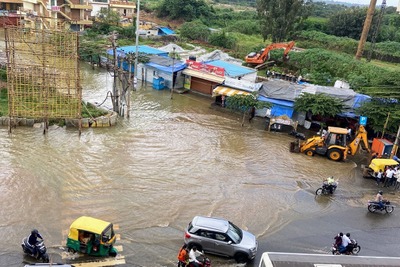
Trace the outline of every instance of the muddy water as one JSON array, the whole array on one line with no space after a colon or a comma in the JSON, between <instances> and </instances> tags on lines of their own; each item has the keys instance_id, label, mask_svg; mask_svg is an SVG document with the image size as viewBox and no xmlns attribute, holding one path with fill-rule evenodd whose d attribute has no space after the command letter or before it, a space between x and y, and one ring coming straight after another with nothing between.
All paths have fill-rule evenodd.
<instances>
[{"instance_id":1,"label":"muddy water","mask_svg":"<svg viewBox=\"0 0 400 267\"><path fill-rule=\"evenodd\" d=\"M79 262L79 259L64 259L62 247L66 238L66 231L73 220L82 215L87 215L110 221L117 225L121 239L116 243L124 247L121 253L125 258L127 266L175 266L177 253L183 239L183 231L189 221L196 215L224 217L255 234L261 244L272 234L294 220L334 211L337 202L348 202L356 207L363 203L345 198L366 185L358 180L355 162L337 163L321 157L309 157L299 154L291 154L288 150L291 137L285 134L265 132L261 118L241 128L241 121L237 116L210 107L212 99L192 94L175 95L171 101L169 91L160 91L144 86L132 93L130 119L120 118L116 127L101 129L84 129L80 138L76 129L52 127L46 136L39 128L16 128L10 136L7 128L0 128L0 148L0 202L3 206L0 210L0 266L22 266L31 259L23 256L20 245L21 240L35 226L45 238L53 261ZM106 71L94 70L83 64L84 90L84 99L103 104L108 91L112 91L112 79ZM315 200L314 193L322 178L331 175L340 179L342 197L335 200ZM212 256L213 266L235 266L234 261ZM103 106L111 109L111 102L106 99Z\"/></svg>"}]
</instances>

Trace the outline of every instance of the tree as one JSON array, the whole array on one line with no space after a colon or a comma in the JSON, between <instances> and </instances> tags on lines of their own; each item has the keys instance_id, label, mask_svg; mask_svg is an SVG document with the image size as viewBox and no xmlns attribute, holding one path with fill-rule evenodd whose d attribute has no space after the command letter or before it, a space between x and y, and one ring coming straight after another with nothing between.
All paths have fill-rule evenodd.
<instances>
[{"instance_id":1,"label":"tree","mask_svg":"<svg viewBox=\"0 0 400 267\"><path fill-rule=\"evenodd\" d=\"M257 109L265 108L269 108L273 105L271 103L257 100L257 92L253 92L252 94L244 95L237 94L232 96L229 96L226 101L226 107L229 109L236 111L242 112L243 114L242 123L242 127L244 124L245 116L249 113L251 108L254 107Z\"/></svg>"},{"instance_id":2,"label":"tree","mask_svg":"<svg viewBox=\"0 0 400 267\"><path fill-rule=\"evenodd\" d=\"M396 100L385 98L372 98L370 102L365 102L356 110L356 114L368 117L368 125L376 132L381 132L385 131L393 134L396 133L400 124L400 103ZM384 128L388 115L389 113L389 119L385 130Z\"/></svg>"},{"instance_id":3,"label":"tree","mask_svg":"<svg viewBox=\"0 0 400 267\"><path fill-rule=\"evenodd\" d=\"M190 40L194 40L207 41L209 34L210 36L210 32L209 28L200 21L194 21L190 22L183 23L180 29L180 36L184 38L186 38Z\"/></svg>"},{"instance_id":4,"label":"tree","mask_svg":"<svg viewBox=\"0 0 400 267\"><path fill-rule=\"evenodd\" d=\"M214 14L214 10L203 0L163 0L159 6L157 10L158 16L163 17L168 17L171 19L183 19L187 21L191 21L203 17L209 18Z\"/></svg>"},{"instance_id":5,"label":"tree","mask_svg":"<svg viewBox=\"0 0 400 267\"><path fill-rule=\"evenodd\" d=\"M310 11L309 5L312 0L259 0L257 3L257 10L260 20L262 35L264 40L271 38L273 42L279 42L287 40L296 30L299 24L300 24L307 18Z\"/></svg>"},{"instance_id":6,"label":"tree","mask_svg":"<svg viewBox=\"0 0 400 267\"><path fill-rule=\"evenodd\" d=\"M314 94L306 93L302 93L299 97L295 99L294 105L294 109L299 112L310 112L314 115L318 115L323 118L322 122L325 124L327 119L341 113L343 108L343 104L341 100L325 94L321 93Z\"/></svg>"}]
</instances>

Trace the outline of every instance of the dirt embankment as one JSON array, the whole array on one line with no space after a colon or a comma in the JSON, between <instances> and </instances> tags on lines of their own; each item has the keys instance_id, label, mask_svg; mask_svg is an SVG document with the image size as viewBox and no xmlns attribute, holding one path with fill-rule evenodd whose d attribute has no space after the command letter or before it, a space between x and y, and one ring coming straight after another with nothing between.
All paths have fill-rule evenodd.
<instances>
[{"instance_id":1,"label":"dirt embankment","mask_svg":"<svg viewBox=\"0 0 400 267\"><path fill-rule=\"evenodd\" d=\"M181 26L184 22L184 20L171 20L164 18L158 18L154 12L149 13L145 11L141 11L139 17L140 21L152 22L160 26L166 26L174 30L175 30Z\"/></svg>"}]
</instances>

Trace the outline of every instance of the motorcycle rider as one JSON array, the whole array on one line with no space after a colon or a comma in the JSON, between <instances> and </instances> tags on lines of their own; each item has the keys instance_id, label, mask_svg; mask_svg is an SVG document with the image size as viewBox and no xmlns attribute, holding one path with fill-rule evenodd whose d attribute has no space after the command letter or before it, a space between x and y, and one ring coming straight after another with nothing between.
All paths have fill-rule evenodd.
<instances>
[{"instance_id":1,"label":"motorcycle rider","mask_svg":"<svg viewBox=\"0 0 400 267\"><path fill-rule=\"evenodd\" d=\"M196 246L193 246L189 253L189 265L191 266L198 267L200 266L200 262L197 259L198 255L199 256L203 254L199 251L198 251Z\"/></svg>"},{"instance_id":2,"label":"motorcycle rider","mask_svg":"<svg viewBox=\"0 0 400 267\"><path fill-rule=\"evenodd\" d=\"M326 184L328 189L331 195L332 193L333 195L333 191L336 189L337 185L337 184L334 178L332 177L334 176L329 176L331 177L326 178L324 182L325 186Z\"/></svg>"},{"instance_id":3,"label":"motorcycle rider","mask_svg":"<svg viewBox=\"0 0 400 267\"><path fill-rule=\"evenodd\" d=\"M39 233L37 229L33 229L31 232L31 233L28 238L28 243L31 247L33 252L33 254L36 258L37 256L38 251L36 245L38 241L37 239L39 238L43 240L42 236Z\"/></svg>"},{"instance_id":4,"label":"motorcycle rider","mask_svg":"<svg viewBox=\"0 0 400 267\"><path fill-rule=\"evenodd\" d=\"M338 234L334 237L335 241L334 246L340 253L340 250L342 246L343 233L340 233Z\"/></svg>"},{"instance_id":5,"label":"motorcycle rider","mask_svg":"<svg viewBox=\"0 0 400 267\"><path fill-rule=\"evenodd\" d=\"M339 252L341 253L344 253L348 251L349 247L349 244L351 244L351 241L349 237L350 235L348 232L347 234L342 236L342 242L343 250Z\"/></svg>"},{"instance_id":6,"label":"motorcycle rider","mask_svg":"<svg viewBox=\"0 0 400 267\"><path fill-rule=\"evenodd\" d=\"M383 209L384 208L383 199L383 191L379 190L378 193L375 198L375 203L376 201L379 205L380 209Z\"/></svg>"}]
</instances>

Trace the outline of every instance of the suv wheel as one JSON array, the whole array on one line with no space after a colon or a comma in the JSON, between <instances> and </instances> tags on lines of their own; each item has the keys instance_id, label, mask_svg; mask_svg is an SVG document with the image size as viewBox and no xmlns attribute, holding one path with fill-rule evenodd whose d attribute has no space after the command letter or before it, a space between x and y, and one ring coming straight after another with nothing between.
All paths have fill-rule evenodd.
<instances>
[{"instance_id":1,"label":"suv wheel","mask_svg":"<svg viewBox=\"0 0 400 267\"><path fill-rule=\"evenodd\" d=\"M244 253L236 253L234 257L237 263L246 263L248 259L248 255Z\"/></svg>"}]
</instances>

